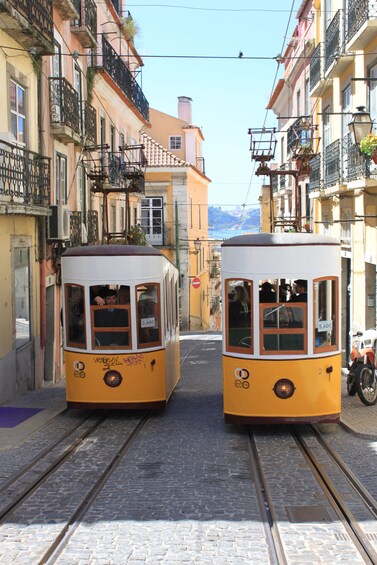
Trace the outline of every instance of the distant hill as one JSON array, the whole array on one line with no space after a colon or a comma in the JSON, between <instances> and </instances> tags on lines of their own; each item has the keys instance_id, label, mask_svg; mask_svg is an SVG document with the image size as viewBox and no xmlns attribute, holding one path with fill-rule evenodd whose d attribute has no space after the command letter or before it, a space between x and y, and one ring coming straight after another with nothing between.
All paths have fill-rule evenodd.
<instances>
[{"instance_id":1,"label":"distant hill","mask_svg":"<svg viewBox=\"0 0 377 565\"><path fill-rule=\"evenodd\" d=\"M214 228L218 230L223 229L233 229L254 230L260 227L260 208L248 208L244 211L242 207L237 207L231 210L226 211L219 207L209 206L208 211L208 223L209 229Z\"/></svg>"}]
</instances>

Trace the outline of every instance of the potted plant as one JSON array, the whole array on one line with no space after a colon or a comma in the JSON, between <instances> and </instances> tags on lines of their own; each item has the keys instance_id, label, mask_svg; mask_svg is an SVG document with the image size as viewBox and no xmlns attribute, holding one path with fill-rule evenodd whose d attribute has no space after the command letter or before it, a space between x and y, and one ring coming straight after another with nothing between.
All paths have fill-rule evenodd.
<instances>
[{"instance_id":1,"label":"potted plant","mask_svg":"<svg viewBox=\"0 0 377 565\"><path fill-rule=\"evenodd\" d=\"M370 133L360 141L359 150L360 148L360 153L369 157L377 164L377 135L373 133Z\"/></svg>"}]
</instances>

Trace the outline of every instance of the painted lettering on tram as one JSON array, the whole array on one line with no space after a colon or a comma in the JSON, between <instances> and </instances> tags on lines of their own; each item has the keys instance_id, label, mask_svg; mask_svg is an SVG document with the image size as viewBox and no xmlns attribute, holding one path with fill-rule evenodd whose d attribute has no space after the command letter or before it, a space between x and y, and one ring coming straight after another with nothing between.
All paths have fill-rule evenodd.
<instances>
[{"instance_id":1,"label":"painted lettering on tram","mask_svg":"<svg viewBox=\"0 0 377 565\"><path fill-rule=\"evenodd\" d=\"M142 364L145 362L144 355L144 354L137 353L137 354L130 355L125 358L123 358L123 361L126 366L134 366Z\"/></svg>"},{"instance_id":2,"label":"painted lettering on tram","mask_svg":"<svg viewBox=\"0 0 377 565\"><path fill-rule=\"evenodd\" d=\"M250 387L250 383L247 381L249 378L250 374L248 370L244 368L236 368L234 371L234 375L236 379L234 383L235 387L238 388L248 389Z\"/></svg>"},{"instance_id":3,"label":"painted lettering on tram","mask_svg":"<svg viewBox=\"0 0 377 565\"><path fill-rule=\"evenodd\" d=\"M100 364L102 364L104 370L108 370L112 367L117 366L121 366L122 364L118 357L114 356L103 356L101 357L95 357L94 362Z\"/></svg>"}]
</instances>

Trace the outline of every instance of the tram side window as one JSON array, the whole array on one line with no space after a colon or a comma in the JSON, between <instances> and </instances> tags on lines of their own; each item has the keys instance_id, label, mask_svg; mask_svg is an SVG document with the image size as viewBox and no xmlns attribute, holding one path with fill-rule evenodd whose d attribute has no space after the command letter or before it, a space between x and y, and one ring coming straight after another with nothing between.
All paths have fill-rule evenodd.
<instances>
[{"instance_id":1,"label":"tram side window","mask_svg":"<svg viewBox=\"0 0 377 565\"><path fill-rule=\"evenodd\" d=\"M80 285L70 284L65 284L65 291L66 317L67 328L66 329L66 341L68 346L80 348L85 348L86 344L85 310L84 287Z\"/></svg>"},{"instance_id":2,"label":"tram side window","mask_svg":"<svg viewBox=\"0 0 377 565\"><path fill-rule=\"evenodd\" d=\"M294 353L306 351L307 311L307 280L301 280L293 281L285 279L259 280L259 289L260 340L261 353L272 354L277 352Z\"/></svg>"},{"instance_id":3,"label":"tram side window","mask_svg":"<svg viewBox=\"0 0 377 565\"><path fill-rule=\"evenodd\" d=\"M337 295L338 281L336 278L316 279L313 286L314 294L314 352L320 352L326 350L335 350L338 345L337 316Z\"/></svg>"},{"instance_id":4,"label":"tram side window","mask_svg":"<svg viewBox=\"0 0 377 565\"><path fill-rule=\"evenodd\" d=\"M149 284L139 285L136 289L137 313L138 341L138 347L140 348L161 345L160 322L160 299L159 284Z\"/></svg>"},{"instance_id":5,"label":"tram side window","mask_svg":"<svg viewBox=\"0 0 377 565\"><path fill-rule=\"evenodd\" d=\"M251 353L253 348L252 339L252 306L251 302L252 298L252 282L247 280L236 280L228 279L225 284L226 294L227 330L227 346L228 350L235 350L246 353Z\"/></svg>"},{"instance_id":6,"label":"tram side window","mask_svg":"<svg viewBox=\"0 0 377 565\"><path fill-rule=\"evenodd\" d=\"M93 349L129 349L131 345L130 312L130 287L126 285L109 285L94 286L90 287L92 346Z\"/></svg>"}]
</instances>

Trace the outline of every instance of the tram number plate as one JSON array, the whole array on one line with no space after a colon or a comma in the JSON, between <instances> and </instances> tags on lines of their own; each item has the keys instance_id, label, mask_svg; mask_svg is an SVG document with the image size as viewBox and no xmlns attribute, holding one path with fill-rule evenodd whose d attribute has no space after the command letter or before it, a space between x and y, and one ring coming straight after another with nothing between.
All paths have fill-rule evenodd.
<instances>
[{"instance_id":1,"label":"tram number plate","mask_svg":"<svg viewBox=\"0 0 377 565\"><path fill-rule=\"evenodd\" d=\"M141 321L141 328L148 328L155 327L155 318L153 317L151 318L142 318Z\"/></svg>"},{"instance_id":2,"label":"tram number plate","mask_svg":"<svg viewBox=\"0 0 377 565\"><path fill-rule=\"evenodd\" d=\"M332 324L333 326L332 320L323 320L318 322L318 330L319 332L323 332L332 331Z\"/></svg>"}]
</instances>

